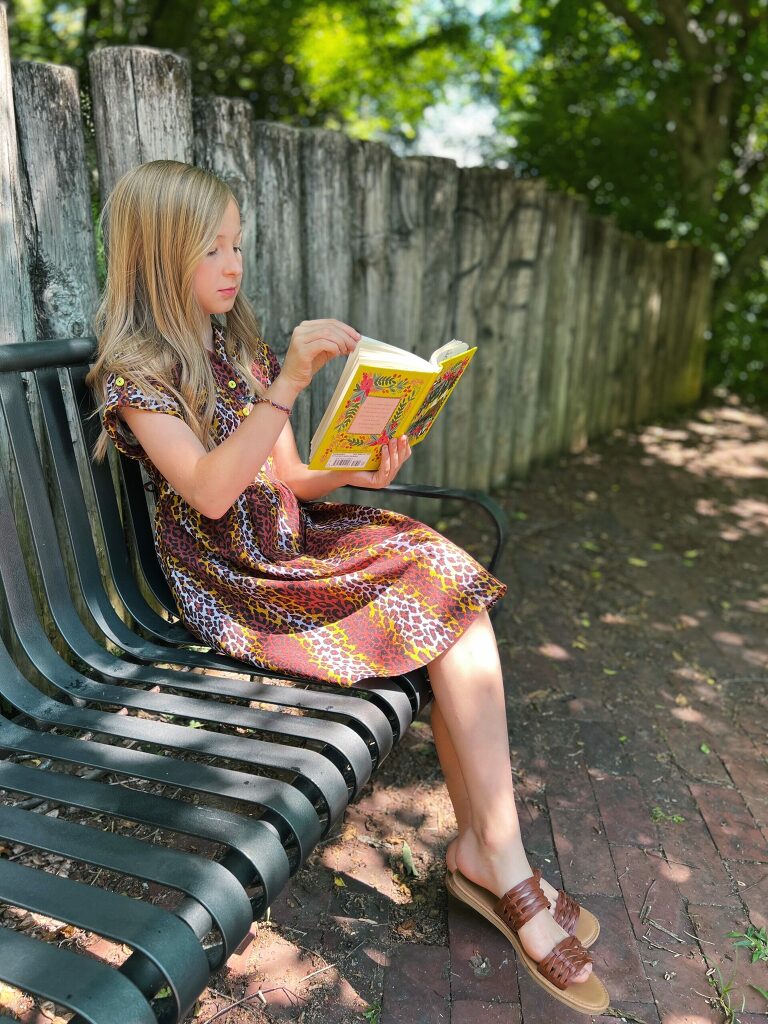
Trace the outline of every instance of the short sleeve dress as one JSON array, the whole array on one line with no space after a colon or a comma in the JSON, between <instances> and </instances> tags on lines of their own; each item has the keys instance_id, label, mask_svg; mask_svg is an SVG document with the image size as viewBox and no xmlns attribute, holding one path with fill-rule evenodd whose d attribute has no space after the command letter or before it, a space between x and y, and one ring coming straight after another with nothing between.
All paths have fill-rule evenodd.
<instances>
[{"instance_id":1,"label":"short sleeve dress","mask_svg":"<svg viewBox=\"0 0 768 1024\"><path fill-rule=\"evenodd\" d=\"M120 452L141 460L156 488L155 539L158 557L185 626L206 645L259 668L275 669L345 686L368 677L386 677L424 666L449 648L481 611L493 605L507 588L466 552L428 526L392 511L332 502L299 500L277 476L271 455L253 481L220 519L207 518L186 502L159 473L117 411L127 405L182 416L173 395L161 388L161 401L141 392L126 375L112 374L107 378L103 424ZM217 407L213 427L219 443L235 430L250 411L253 396L227 356L221 326L215 325L211 363L217 387ZM253 369L256 379L267 387L281 370L276 356L264 342Z\"/></svg>"}]
</instances>

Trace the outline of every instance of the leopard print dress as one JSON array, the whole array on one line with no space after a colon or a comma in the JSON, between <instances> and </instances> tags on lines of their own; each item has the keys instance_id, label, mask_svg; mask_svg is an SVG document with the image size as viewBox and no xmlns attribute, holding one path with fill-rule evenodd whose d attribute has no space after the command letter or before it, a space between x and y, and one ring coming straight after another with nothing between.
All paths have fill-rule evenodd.
<instances>
[{"instance_id":1,"label":"leopard print dress","mask_svg":"<svg viewBox=\"0 0 768 1024\"><path fill-rule=\"evenodd\" d=\"M277 476L271 455L253 481L220 519L211 519L198 512L176 493L148 458L117 410L128 405L181 417L180 407L169 392L160 401L141 392L127 377L112 373L107 379L103 424L119 451L142 461L156 488L155 537L159 559L185 625L205 644L259 668L274 669L345 686L364 678L397 675L426 664L450 647L478 614L502 596L506 588L466 552L426 525L395 512L347 504L299 500ZM253 396L227 356L222 330L216 325L211 360L218 393L214 430L220 443L239 426ZM277 358L265 343L253 373L265 388L281 370Z\"/></svg>"}]
</instances>

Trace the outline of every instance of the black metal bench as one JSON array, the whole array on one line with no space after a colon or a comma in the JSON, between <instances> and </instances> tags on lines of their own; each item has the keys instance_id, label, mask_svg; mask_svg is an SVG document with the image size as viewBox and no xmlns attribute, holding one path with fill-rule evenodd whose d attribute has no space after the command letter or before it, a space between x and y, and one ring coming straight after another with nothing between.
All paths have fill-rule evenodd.
<instances>
[{"instance_id":1,"label":"black metal bench","mask_svg":"<svg viewBox=\"0 0 768 1024\"><path fill-rule=\"evenodd\" d=\"M277 673L253 678L251 667L206 650L182 627L156 558L143 478L136 463L122 458L117 482L108 463L88 465L86 480L78 467L77 448L90 451L98 426L84 381L95 343L78 339L0 347L0 398L22 510L14 514L7 465L0 471L0 568L6 620L0 647L0 819L0 840L22 847L22 862L0 856L0 904L39 913L123 944L133 951L118 969L90 956L38 940L0 920L0 980L76 1012L76 1020L104 1024L179 1021L320 838L335 824L432 695L424 672L358 683L347 690ZM171 909L92 885L89 866L174 890L180 897ZM390 491L472 501L490 515L496 530L493 570L506 540L506 515L490 497L472 492L395 484ZM79 864L79 881L24 864L24 851L44 851ZM112 832L113 824L128 821L178 838L178 846ZM34 812L35 799L61 807L58 818ZM81 416L70 424L64 396L72 393ZM106 552L106 573L96 553L99 532ZM95 495L96 524L85 500L88 489ZM42 427L38 442L30 408ZM67 553L77 572L66 572Z\"/></svg>"}]
</instances>

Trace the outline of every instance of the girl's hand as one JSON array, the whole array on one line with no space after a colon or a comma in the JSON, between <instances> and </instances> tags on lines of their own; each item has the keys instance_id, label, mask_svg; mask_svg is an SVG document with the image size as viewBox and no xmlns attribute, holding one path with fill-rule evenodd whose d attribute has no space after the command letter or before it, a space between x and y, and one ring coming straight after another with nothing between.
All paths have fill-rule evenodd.
<instances>
[{"instance_id":1,"label":"girl's hand","mask_svg":"<svg viewBox=\"0 0 768 1024\"><path fill-rule=\"evenodd\" d=\"M392 483L404 463L410 458L412 451L407 436L403 435L399 438L390 440L387 445L383 445L381 449L381 463L376 471L354 472L352 482L357 485L372 489L381 489Z\"/></svg>"},{"instance_id":2,"label":"girl's hand","mask_svg":"<svg viewBox=\"0 0 768 1024\"><path fill-rule=\"evenodd\" d=\"M304 320L294 329L284 361L280 377L302 390L308 386L316 372L331 359L341 355L347 355L353 351L361 337L360 333L350 326L335 319Z\"/></svg>"}]
</instances>

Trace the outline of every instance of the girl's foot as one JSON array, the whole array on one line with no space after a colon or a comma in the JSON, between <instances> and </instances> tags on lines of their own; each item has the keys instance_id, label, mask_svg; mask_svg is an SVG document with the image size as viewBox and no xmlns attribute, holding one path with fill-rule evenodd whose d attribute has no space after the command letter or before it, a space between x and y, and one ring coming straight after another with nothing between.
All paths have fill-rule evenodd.
<instances>
[{"instance_id":1,"label":"girl's foot","mask_svg":"<svg viewBox=\"0 0 768 1024\"><path fill-rule=\"evenodd\" d=\"M454 866L469 880L500 897L525 878L532 876L532 871L523 853L516 853L514 843L481 843L470 829L455 841L453 852ZM538 962L545 958L561 940L569 936L555 921L551 914L540 912L518 930L519 939L524 949L533 960ZM587 981L593 968L589 964L572 977L572 983L577 984Z\"/></svg>"},{"instance_id":2,"label":"girl's foot","mask_svg":"<svg viewBox=\"0 0 768 1024\"><path fill-rule=\"evenodd\" d=\"M556 889L542 877L539 884L550 904L550 912L554 915L558 894ZM459 837L455 837L448 845L446 849L446 864L448 871L452 873L456 868L456 845Z\"/></svg>"}]
</instances>

